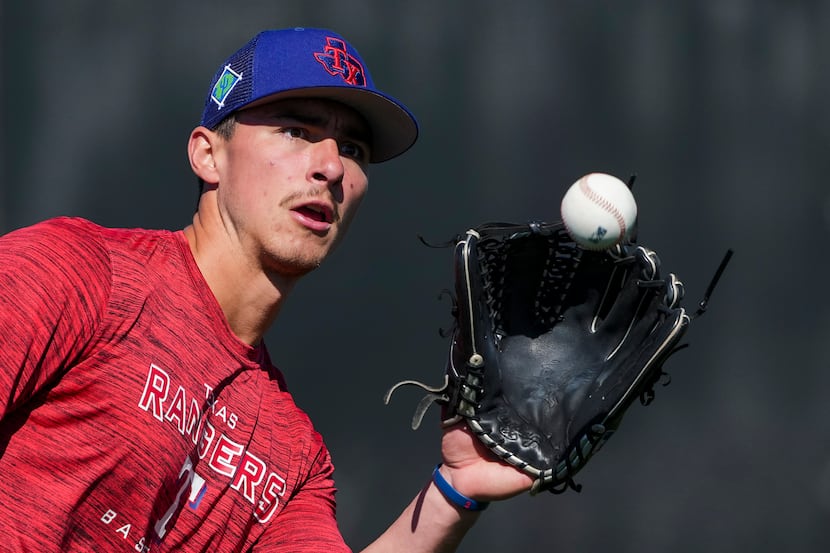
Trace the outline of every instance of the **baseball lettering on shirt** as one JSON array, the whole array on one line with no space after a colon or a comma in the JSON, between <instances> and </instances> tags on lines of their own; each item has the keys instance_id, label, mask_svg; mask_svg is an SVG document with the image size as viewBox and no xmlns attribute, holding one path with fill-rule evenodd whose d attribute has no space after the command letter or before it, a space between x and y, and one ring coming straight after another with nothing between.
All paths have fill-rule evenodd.
<instances>
[{"instance_id":1,"label":"baseball lettering on shirt","mask_svg":"<svg viewBox=\"0 0 830 553\"><path fill-rule=\"evenodd\" d=\"M167 371L155 364L150 364L145 384L137 406L152 415L157 421L173 427L183 436L188 436L196 446L196 453L200 459L208 459L204 465L217 474L228 479L230 488L238 492L250 503L255 506L254 516L257 521L264 524L270 520L286 490L285 477L270 469L265 461L246 449L244 444L236 442L204 418L198 401L181 386L173 383ZM221 421L231 430L237 428L239 417L224 405L219 405L213 393L213 388L205 383L204 388L206 410L211 412L213 422ZM205 479L196 475L185 482L188 486L188 506L195 511L208 490Z\"/></svg>"},{"instance_id":2,"label":"baseball lettering on shirt","mask_svg":"<svg viewBox=\"0 0 830 553\"><path fill-rule=\"evenodd\" d=\"M132 525L128 523L119 525L116 525L114 532L121 535L122 539L127 540L132 529ZM150 553L150 547L145 537L141 537L138 542L135 543L134 550L143 553ZM104 513L100 520L106 525L113 525L118 515L115 511L111 510Z\"/></svg>"}]
</instances>

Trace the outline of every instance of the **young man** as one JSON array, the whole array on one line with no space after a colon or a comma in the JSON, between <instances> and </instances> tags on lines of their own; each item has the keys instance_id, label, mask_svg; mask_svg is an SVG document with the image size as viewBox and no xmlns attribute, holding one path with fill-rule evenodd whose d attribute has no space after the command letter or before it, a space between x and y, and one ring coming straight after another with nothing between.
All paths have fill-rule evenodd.
<instances>
[{"instance_id":1,"label":"young man","mask_svg":"<svg viewBox=\"0 0 830 553\"><path fill-rule=\"evenodd\" d=\"M178 232L104 228L78 218L57 218L0 237L0 498L0 531L4 551L237 551L348 552L336 526L332 462L320 436L292 400L261 339L298 279L318 266L343 237L367 189L367 166L402 154L415 142L418 125L404 106L375 88L360 55L340 36L327 30L295 29L261 33L220 66L213 81L200 125L189 135L189 161L203 188L193 223ZM462 426L446 429L441 443L442 463L405 511L366 551L453 551L488 501L507 498L530 488L530 478L492 457Z\"/></svg>"}]
</instances>

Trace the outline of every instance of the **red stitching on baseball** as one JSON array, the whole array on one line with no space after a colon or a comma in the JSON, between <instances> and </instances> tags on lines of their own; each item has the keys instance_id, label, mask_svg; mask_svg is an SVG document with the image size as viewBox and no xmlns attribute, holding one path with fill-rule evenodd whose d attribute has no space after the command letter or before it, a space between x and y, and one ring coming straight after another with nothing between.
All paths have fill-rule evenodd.
<instances>
[{"instance_id":1,"label":"red stitching on baseball","mask_svg":"<svg viewBox=\"0 0 830 553\"><path fill-rule=\"evenodd\" d=\"M590 200L613 216L617 220L620 230L620 239L624 238L626 231L626 226L624 218L621 213L609 200L598 193L591 188L588 183L589 176L580 180L580 188L586 196Z\"/></svg>"}]
</instances>

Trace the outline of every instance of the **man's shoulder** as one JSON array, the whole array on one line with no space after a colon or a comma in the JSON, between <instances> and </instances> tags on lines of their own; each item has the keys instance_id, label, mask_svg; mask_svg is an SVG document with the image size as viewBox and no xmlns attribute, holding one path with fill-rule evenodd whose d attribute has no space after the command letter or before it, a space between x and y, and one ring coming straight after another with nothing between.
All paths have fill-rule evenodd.
<instances>
[{"instance_id":1,"label":"man's shoulder","mask_svg":"<svg viewBox=\"0 0 830 553\"><path fill-rule=\"evenodd\" d=\"M89 220L79 217L59 216L43 220L11 231L5 236L12 237L23 235L26 236L39 236L60 238L64 236L67 240L95 236L102 227Z\"/></svg>"},{"instance_id":2,"label":"man's shoulder","mask_svg":"<svg viewBox=\"0 0 830 553\"><path fill-rule=\"evenodd\" d=\"M168 230L155 230L140 228L126 228L108 227L82 217L72 216L56 216L10 232L8 236L24 235L32 237L40 237L70 243L92 242L105 243L127 243L165 239L171 237L174 233Z\"/></svg>"},{"instance_id":3,"label":"man's shoulder","mask_svg":"<svg viewBox=\"0 0 830 553\"><path fill-rule=\"evenodd\" d=\"M1 237L2 243L0 250L5 265L12 265L21 269L31 265L41 270L49 268L73 267L83 262L93 265L107 264L107 253L98 231L98 226L88 220L70 217L55 217L13 230Z\"/></svg>"},{"instance_id":4,"label":"man's shoulder","mask_svg":"<svg viewBox=\"0 0 830 553\"><path fill-rule=\"evenodd\" d=\"M15 230L2 237L1 259L15 260L16 265L34 264L42 271L49 270L76 277L69 280L107 283L107 287L112 283L119 287L127 282L129 290L144 289L157 280L163 280L177 271L188 270L183 234L168 230L108 227L81 217L60 216L43 220L32 225Z\"/></svg>"}]
</instances>

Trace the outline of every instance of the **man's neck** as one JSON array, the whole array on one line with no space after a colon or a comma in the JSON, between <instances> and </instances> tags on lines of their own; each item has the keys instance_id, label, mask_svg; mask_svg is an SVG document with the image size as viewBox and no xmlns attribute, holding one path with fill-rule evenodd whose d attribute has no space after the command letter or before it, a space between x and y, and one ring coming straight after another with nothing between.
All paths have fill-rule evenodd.
<instances>
[{"instance_id":1,"label":"man's neck","mask_svg":"<svg viewBox=\"0 0 830 553\"><path fill-rule=\"evenodd\" d=\"M225 234L211 230L196 213L192 224L183 229L193 256L208 286L216 298L232 331L241 341L255 346L262 338L277 316L282 304L298 279L267 273L255 263L243 257L242 252L231 244Z\"/></svg>"}]
</instances>

